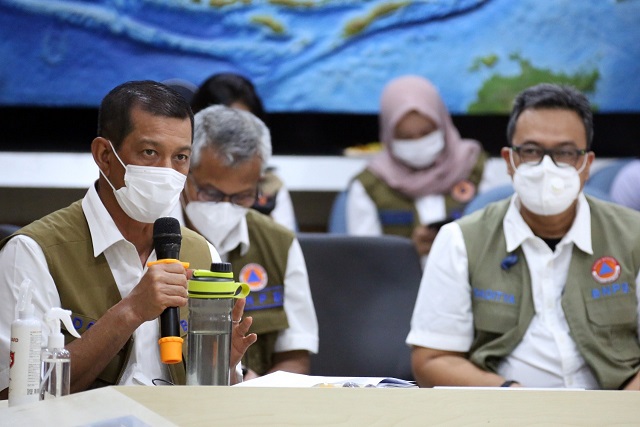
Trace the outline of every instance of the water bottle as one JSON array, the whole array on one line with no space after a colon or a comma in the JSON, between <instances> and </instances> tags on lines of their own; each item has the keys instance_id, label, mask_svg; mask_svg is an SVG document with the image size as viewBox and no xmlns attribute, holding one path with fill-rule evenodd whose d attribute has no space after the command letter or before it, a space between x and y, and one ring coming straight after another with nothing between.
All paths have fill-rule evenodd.
<instances>
[{"instance_id":1,"label":"water bottle","mask_svg":"<svg viewBox=\"0 0 640 427\"><path fill-rule=\"evenodd\" d=\"M186 364L187 372L186 385L230 385L230 361L232 322L231 315L236 298L244 298L250 292L247 284L235 282L233 276L230 263L212 263L211 271L203 270L194 270L192 278L188 283L189 308L188 327L188 347Z\"/></svg>"}]
</instances>

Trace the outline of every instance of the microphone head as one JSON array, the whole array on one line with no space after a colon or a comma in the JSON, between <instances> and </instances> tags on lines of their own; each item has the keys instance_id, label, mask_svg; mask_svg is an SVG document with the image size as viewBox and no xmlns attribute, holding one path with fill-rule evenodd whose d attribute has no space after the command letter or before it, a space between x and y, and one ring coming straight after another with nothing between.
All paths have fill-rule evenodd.
<instances>
[{"instance_id":1,"label":"microphone head","mask_svg":"<svg viewBox=\"0 0 640 427\"><path fill-rule=\"evenodd\" d=\"M153 233L153 243L156 254L158 260L171 258L174 259L178 259L180 250L181 240L181 233L180 224L178 220L172 217L161 217L154 222Z\"/></svg>"}]
</instances>

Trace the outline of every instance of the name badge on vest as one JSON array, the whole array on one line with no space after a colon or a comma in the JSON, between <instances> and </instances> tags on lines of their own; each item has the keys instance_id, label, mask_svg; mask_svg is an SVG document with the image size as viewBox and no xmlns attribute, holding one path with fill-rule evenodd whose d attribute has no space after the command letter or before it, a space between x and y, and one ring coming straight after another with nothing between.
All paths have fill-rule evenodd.
<instances>
[{"instance_id":1,"label":"name badge on vest","mask_svg":"<svg viewBox=\"0 0 640 427\"><path fill-rule=\"evenodd\" d=\"M412 225L414 221L414 217L413 212L409 211L399 210L380 210L379 215L380 221L383 226Z\"/></svg>"},{"instance_id":2,"label":"name badge on vest","mask_svg":"<svg viewBox=\"0 0 640 427\"><path fill-rule=\"evenodd\" d=\"M241 270L239 276L240 281L246 283L250 286L251 292L246 298L245 311L266 309L278 307L282 307L284 303L284 285L274 285L268 286L268 276L264 267L256 263L251 263L244 266Z\"/></svg>"}]
</instances>

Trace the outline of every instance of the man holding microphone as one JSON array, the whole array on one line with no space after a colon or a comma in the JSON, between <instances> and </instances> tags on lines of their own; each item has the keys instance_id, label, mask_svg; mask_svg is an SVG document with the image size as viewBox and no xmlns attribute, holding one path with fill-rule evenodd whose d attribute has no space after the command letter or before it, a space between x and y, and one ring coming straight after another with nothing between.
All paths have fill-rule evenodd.
<instances>
[{"instance_id":1,"label":"man holding microphone","mask_svg":"<svg viewBox=\"0 0 640 427\"><path fill-rule=\"evenodd\" d=\"M99 114L98 135L91 143L92 154L101 174L82 200L32 223L0 243L0 353L8 354L9 332L20 283L28 278L38 287L33 301L39 316L56 305L73 311L74 324L83 337L66 345L72 356L71 392L114 384L154 384L156 380L184 383L184 366L161 364L157 343L159 336L158 318L167 307L184 307L187 303L187 270L179 263L160 263L147 267L148 263L157 260L153 245L153 223L170 212L179 198L188 172L193 130L193 116L189 106L178 93L158 83L147 81L125 83L115 88L103 99ZM182 229L181 261L191 262L191 268L206 268L220 259L216 251L200 236ZM234 325L231 361L234 366L257 337L253 334L246 335L252 320L248 318ZM9 366L7 357L0 361L0 398L7 398ZM241 299L232 312L235 319L241 319L245 301Z\"/></svg>"}]
</instances>

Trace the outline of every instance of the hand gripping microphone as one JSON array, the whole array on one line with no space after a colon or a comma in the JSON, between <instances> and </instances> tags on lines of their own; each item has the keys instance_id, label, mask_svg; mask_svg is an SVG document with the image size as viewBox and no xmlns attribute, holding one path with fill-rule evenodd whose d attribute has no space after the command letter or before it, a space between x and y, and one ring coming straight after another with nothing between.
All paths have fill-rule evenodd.
<instances>
[{"instance_id":1,"label":"hand gripping microphone","mask_svg":"<svg viewBox=\"0 0 640 427\"><path fill-rule=\"evenodd\" d=\"M155 220L153 231L153 243L158 261L148 263L149 266L161 263L173 263L178 262L182 239L179 221L171 217L163 217ZM178 307L168 307L160 315L161 337L159 341L161 358L162 362L166 364L174 364L182 361L182 344L183 340L180 336L179 325L179 311ZM186 268L190 265L187 263L182 263Z\"/></svg>"}]
</instances>

